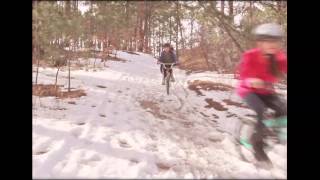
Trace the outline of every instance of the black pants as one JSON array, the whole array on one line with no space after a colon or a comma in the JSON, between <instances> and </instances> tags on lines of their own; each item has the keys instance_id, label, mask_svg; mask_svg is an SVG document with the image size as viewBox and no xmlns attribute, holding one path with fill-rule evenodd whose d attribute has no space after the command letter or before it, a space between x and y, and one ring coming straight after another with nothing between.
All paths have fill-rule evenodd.
<instances>
[{"instance_id":1,"label":"black pants","mask_svg":"<svg viewBox=\"0 0 320 180\"><path fill-rule=\"evenodd\" d=\"M279 117L282 116L287 115L287 112L286 103L283 102L276 94L262 95L263 94L249 93L245 98L245 100L249 107L256 112L257 116L257 119L259 122L264 119L263 115L267 107L275 111L275 117Z\"/></svg>"},{"instance_id":2,"label":"black pants","mask_svg":"<svg viewBox=\"0 0 320 180\"><path fill-rule=\"evenodd\" d=\"M255 155L257 160L269 160L269 159L263 150L264 145L263 140L263 136L265 128L264 123L263 125L262 121L264 118L264 113L267 108L270 108L275 111L275 117L279 117L282 116L287 115L287 110L286 103L281 100L276 94L264 95L252 93L249 93L245 98L245 100L249 107L256 112L258 121L255 128L256 132L254 133L250 139L253 145L253 147L255 151Z\"/></svg>"},{"instance_id":3,"label":"black pants","mask_svg":"<svg viewBox=\"0 0 320 180\"><path fill-rule=\"evenodd\" d=\"M166 73L165 68L164 70L163 65L162 63L160 67L160 71L164 76L163 77L165 78L167 74ZM165 64L166 68L170 68L169 73L170 71L171 75L173 75L173 71L171 67L170 69L171 66L170 65L166 65Z\"/></svg>"}]
</instances>

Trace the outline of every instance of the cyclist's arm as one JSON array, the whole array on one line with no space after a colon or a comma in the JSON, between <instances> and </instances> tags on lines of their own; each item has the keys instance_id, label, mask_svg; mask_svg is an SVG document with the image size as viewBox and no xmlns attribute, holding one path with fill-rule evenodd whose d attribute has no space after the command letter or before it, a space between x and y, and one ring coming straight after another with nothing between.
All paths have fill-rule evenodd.
<instances>
[{"instance_id":1,"label":"cyclist's arm","mask_svg":"<svg viewBox=\"0 0 320 180\"><path fill-rule=\"evenodd\" d=\"M161 52L161 54L158 60L158 62L163 62L163 52Z\"/></svg>"},{"instance_id":2,"label":"cyclist's arm","mask_svg":"<svg viewBox=\"0 0 320 180\"><path fill-rule=\"evenodd\" d=\"M177 54L173 52L173 56L175 64L178 64L179 63L178 59L176 55Z\"/></svg>"}]
</instances>

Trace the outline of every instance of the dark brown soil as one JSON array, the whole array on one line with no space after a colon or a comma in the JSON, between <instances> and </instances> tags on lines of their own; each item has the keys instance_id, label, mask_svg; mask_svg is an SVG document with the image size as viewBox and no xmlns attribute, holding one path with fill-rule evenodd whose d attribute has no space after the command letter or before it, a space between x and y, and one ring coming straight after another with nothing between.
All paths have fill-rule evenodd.
<instances>
[{"instance_id":1,"label":"dark brown soil","mask_svg":"<svg viewBox=\"0 0 320 180\"><path fill-rule=\"evenodd\" d=\"M209 104L204 107L207 108L213 108L217 110L218 111L224 111L228 110L228 109L221 105L221 103L214 101L210 98L206 98L205 101Z\"/></svg>"}]
</instances>

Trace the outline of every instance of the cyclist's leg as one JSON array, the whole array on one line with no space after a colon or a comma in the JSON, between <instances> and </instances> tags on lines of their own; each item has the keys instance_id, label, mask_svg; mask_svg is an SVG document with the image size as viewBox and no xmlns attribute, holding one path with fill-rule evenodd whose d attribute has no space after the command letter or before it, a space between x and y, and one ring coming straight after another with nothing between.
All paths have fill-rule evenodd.
<instances>
[{"instance_id":1,"label":"cyclist's leg","mask_svg":"<svg viewBox=\"0 0 320 180\"><path fill-rule=\"evenodd\" d=\"M255 127L255 131L250 138L251 144L252 142L253 148L255 153L254 154L257 160L259 161L263 160L267 160L268 161L269 159L263 149L265 144L264 145L263 138L263 131L265 127L264 126L262 122L263 118L263 113L265 110L265 104L262 99L258 95L254 93L249 93L245 98L245 100L249 107L256 112L257 116L257 121L258 121Z\"/></svg>"},{"instance_id":2,"label":"cyclist's leg","mask_svg":"<svg viewBox=\"0 0 320 180\"><path fill-rule=\"evenodd\" d=\"M266 107L264 102L263 101L260 97L260 96L254 93L249 93L244 99L247 104L248 104L249 108L256 112L257 118L258 122L259 121L263 120L263 114L265 110L265 106Z\"/></svg>"},{"instance_id":3,"label":"cyclist's leg","mask_svg":"<svg viewBox=\"0 0 320 180\"><path fill-rule=\"evenodd\" d=\"M171 77L170 77L172 82L176 81L175 80L173 74L173 69L171 67L170 71Z\"/></svg>"},{"instance_id":4,"label":"cyclist's leg","mask_svg":"<svg viewBox=\"0 0 320 180\"><path fill-rule=\"evenodd\" d=\"M287 107L285 101L277 96L276 94L269 94L271 95L267 95L263 97L262 96L264 103L265 101L266 106L274 110L275 112L275 117L287 116Z\"/></svg>"},{"instance_id":5,"label":"cyclist's leg","mask_svg":"<svg viewBox=\"0 0 320 180\"><path fill-rule=\"evenodd\" d=\"M165 68L163 68L163 72L162 85L165 85L165 79L167 72Z\"/></svg>"}]
</instances>

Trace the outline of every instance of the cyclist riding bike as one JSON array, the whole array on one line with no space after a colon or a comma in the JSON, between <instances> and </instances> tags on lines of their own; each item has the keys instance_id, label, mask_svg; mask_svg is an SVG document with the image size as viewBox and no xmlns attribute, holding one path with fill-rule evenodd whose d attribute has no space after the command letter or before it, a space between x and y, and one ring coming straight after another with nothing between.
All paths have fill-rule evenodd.
<instances>
[{"instance_id":1,"label":"cyclist riding bike","mask_svg":"<svg viewBox=\"0 0 320 180\"><path fill-rule=\"evenodd\" d=\"M178 64L178 61L176 55L173 50L172 46L168 43L165 43L163 46L164 50L161 54L159 59L157 63L159 64L160 62L163 63L167 63ZM166 70L165 72L164 69L163 64L161 64L160 69L161 73L163 74L162 85L165 85ZM171 66L169 65L165 65L166 68L169 68L169 70L171 74L171 81L174 82L175 80L173 76L173 72Z\"/></svg>"},{"instance_id":2,"label":"cyclist riding bike","mask_svg":"<svg viewBox=\"0 0 320 180\"><path fill-rule=\"evenodd\" d=\"M274 89L273 84L278 82L283 76L283 74L287 72L287 58L285 54L281 49L281 42L283 35L280 25L272 23L267 24L263 24L259 26L253 31L256 42L256 48L247 51L243 53L238 71L239 73L239 82L237 88L237 94L244 99L244 100L248 105L257 115L257 123L255 127L255 133L253 133L250 139L250 143L253 145L253 149L255 153L255 158L259 161L270 161L263 149L265 145L263 141L265 133L267 129L262 121L265 119L264 114L267 107L275 110L275 117L287 116L286 103L277 96Z\"/></svg>"}]
</instances>

